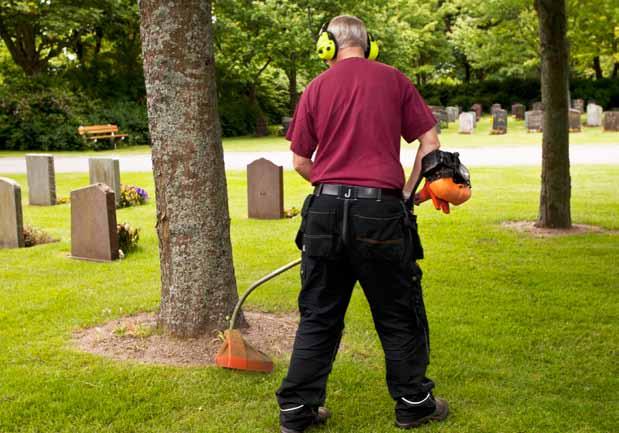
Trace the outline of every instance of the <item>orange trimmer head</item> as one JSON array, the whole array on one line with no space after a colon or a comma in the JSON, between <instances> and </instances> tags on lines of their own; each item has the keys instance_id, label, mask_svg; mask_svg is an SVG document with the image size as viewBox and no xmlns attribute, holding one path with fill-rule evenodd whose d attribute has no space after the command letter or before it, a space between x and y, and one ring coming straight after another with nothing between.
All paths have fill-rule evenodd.
<instances>
[{"instance_id":1,"label":"orange trimmer head","mask_svg":"<svg viewBox=\"0 0 619 433\"><path fill-rule=\"evenodd\" d=\"M226 368L232 369L270 373L273 369L273 363L268 356L254 348L245 341L238 329L224 330L224 343L216 357L216 365Z\"/></svg>"}]
</instances>

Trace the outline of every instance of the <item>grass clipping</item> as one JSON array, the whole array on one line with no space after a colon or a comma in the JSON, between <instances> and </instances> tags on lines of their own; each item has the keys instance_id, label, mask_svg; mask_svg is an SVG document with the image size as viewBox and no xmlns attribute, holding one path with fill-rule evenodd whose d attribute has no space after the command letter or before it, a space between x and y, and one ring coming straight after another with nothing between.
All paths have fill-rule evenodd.
<instances>
[{"instance_id":1,"label":"grass clipping","mask_svg":"<svg viewBox=\"0 0 619 433\"><path fill-rule=\"evenodd\" d=\"M220 336L208 335L197 338L182 339L162 334L157 326L155 313L141 313L136 315L113 320L102 325L78 331L74 335L74 344L79 350L117 360L153 364L181 366L198 366L213 365L217 353L223 341ZM290 355L298 322L297 314L275 314L245 311L244 315L250 327L242 330L242 334L249 344L272 357L279 358Z\"/></svg>"}]
</instances>

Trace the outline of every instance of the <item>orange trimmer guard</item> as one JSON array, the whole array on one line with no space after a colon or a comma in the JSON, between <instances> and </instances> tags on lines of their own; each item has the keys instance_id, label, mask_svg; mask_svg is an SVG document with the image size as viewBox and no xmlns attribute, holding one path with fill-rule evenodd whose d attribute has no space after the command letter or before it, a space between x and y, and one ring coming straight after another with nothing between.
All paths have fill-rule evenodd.
<instances>
[{"instance_id":1,"label":"orange trimmer guard","mask_svg":"<svg viewBox=\"0 0 619 433\"><path fill-rule=\"evenodd\" d=\"M225 368L268 373L273 371L273 363L268 356L254 348L246 342L242 336L240 331L236 329L233 329L224 331L224 343L216 357L216 365Z\"/></svg>"}]
</instances>

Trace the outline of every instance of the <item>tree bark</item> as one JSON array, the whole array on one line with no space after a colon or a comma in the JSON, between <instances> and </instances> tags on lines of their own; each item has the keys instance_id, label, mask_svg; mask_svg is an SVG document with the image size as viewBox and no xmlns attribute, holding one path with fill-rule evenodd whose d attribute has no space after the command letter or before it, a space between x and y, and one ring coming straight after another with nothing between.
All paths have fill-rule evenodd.
<instances>
[{"instance_id":1,"label":"tree bark","mask_svg":"<svg viewBox=\"0 0 619 433\"><path fill-rule=\"evenodd\" d=\"M603 79L603 73L602 68L600 62L600 57L596 55L593 59L593 68L595 72L595 76L597 80L602 79Z\"/></svg>"},{"instance_id":2,"label":"tree bark","mask_svg":"<svg viewBox=\"0 0 619 433\"><path fill-rule=\"evenodd\" d=\"M295 59L297 56L293 53L291 56L291 62L290 67L286 69L286 73L288 80L289 108L290 114L294 113L298 101L297 82L297 71Z\"/></svg>"},{"instance_id":3,"label":"tree bark","mask_svg":"<svg viewBox=\"0 0 619 433\"><path fill-rule=\"evenodd\" d=\"M551 228L571 228L571 218L570 203L571 187L569 153L569 129L568 116L569 104L568 97L569 83L568 60L569 56L566 35L567 26L565 0L534 0L539 19L541 54L541 80L542 102L545 108L543 132L541 189L539 214L537 226Z\"/></svg>"},{"instance_id":4,"label":"tree bark","mask_svg":"<svg viewBox=\"0 0 619 433\"><path fill-rule=\"evenodd\" d=\"M228 325L226 317L230 315L238 298L232 256L226 178L217 105L214 56L211 23L211 2L204 0L186 0L182 6L161 0L141 0L139 4L145 77L157 204L157 220L162 288L159 324L170 334L185 337L197 336Z\"/></svg>"}]
</instances>

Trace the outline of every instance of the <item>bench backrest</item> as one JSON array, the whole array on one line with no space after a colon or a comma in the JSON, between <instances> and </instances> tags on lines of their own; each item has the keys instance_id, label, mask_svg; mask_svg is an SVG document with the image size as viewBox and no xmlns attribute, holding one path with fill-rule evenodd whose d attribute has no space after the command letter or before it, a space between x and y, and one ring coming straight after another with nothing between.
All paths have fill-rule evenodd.
<instances>
[{"instance_id":1,"label":"bench backrest","mask_svg":"<svg viewBox=\"0 0 619 433\"><path fill-rule=\"evenodd\" d=\"M106 125L79 126L78 133L81 135L103 134L110 133L118 133L118 125L108 124Z\"/></svg>"}]
</instances>

